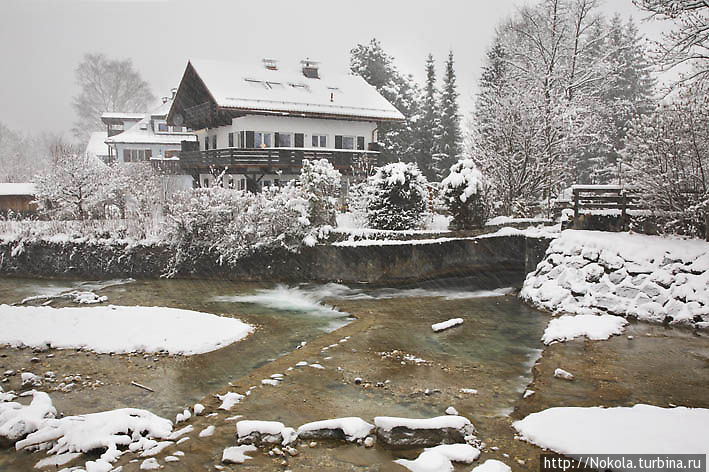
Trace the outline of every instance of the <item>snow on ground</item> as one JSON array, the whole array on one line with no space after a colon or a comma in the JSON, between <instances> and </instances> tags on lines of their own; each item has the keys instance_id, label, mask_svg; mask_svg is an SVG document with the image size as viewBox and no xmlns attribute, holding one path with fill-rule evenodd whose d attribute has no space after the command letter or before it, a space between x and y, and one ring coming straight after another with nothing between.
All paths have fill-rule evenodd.
<instances>
[{"instance_id":1,"label":"snow on ground","mask_svg":"<svg viewBox=\"0 0 709 472\"><path fill-rule=\"evenodd\" d=\"M363 237L371 236L377 234L395 233L402 234L416 234L436 232L447 232L451 219L449 215L434 214L430 220L426 222L423 229L419 230L406 230L400 231L382 230L378 230L366 228L359 222L357 217L351 212L337 214L337 223L335 231Z\"/></svg>"},{"instance_id":2,"label":"snow on ground","mask_svg":"<svg viewBox=\"0 0 709 472\"><path fill-rule=\"evenodd\" d=\"M557 341L564 342L581 336L585 336L589 339L594 340L605 340L609 338L613 335L619 335L623 333L627 321L621 317L606 314L598 316L594 315L578 315L574 316L566 315L551 320L548 325L542 337L542 341L547 345Z\"/></svg>"},{"instance_id":3,"label":"snow on ground","mask_svg":"<svg viewBox=\"0 0 709 472\"><path fill-rule=\"evenodd\" d=\"M609 232L566 230L550 245L545 258L526 279L520 296L539 308L558 313L587 314L601 314L608 313L623 316L633 316L646 321L692 324L700 328L709 318L709 244L703 241Z\"/></svg>"},{"instance_id":4,"label":"snow on ground","mask_svg":"<svg viewBox=\"0 0 709 472\"><path fill-rule=\"evenodd\" d=\"M374 426L357 417L348 417L318 421L305 424L301 426L297 429L298 434L325 429L334 430L338 429L342 430L346 437L347 441L355 441L366 438L372 431Z\"/></svg>"},{"instance_id":5,"label":"snow on ground","mask_svg":"<svg viewBox=\"0 0 709 472\"><path fill-rule=\"evenodd\" d=\"M217 397L223 403L219 407L219 409L227 410L228 411L235 405L239 403L246 396L233 392L229 392L224 395L216 395Z\"/></svg>"},{"instance_id":6,"label":"snow on ground","mask_svg":"<svg viewBox=\"0 0 709 472\"><path fill-rule=\"evenodd\" d=\"M273 421L247 420L243 420L236 423L237 436L240 441L245 439L255 433L260 436L262 441L266 438L266 442L280 442L284 445L291 444L297 437L297 433L293 428L287 427L281 422Z\"/></svg>"},{"instance_id":7,"label":"snow on ground","mask_svg":"<svg viewBox=\"0 0 709 472\"><path fill-rule=\"evenodd\" d=\"M254 452L258 450L255 446L251 445L242 445L240 446L228 447L223 451L222 460L223 463L227 463L242 464L247 460L252 458L245 453L249 452Z\"/></svg>"},{"instance_id":8,"label":"snow on ground","mask_svg":"<svg viewBox=\"0 0 709 472\"><path fill-rule=\"evenodd\" d=\"M552 220L544 218L516 218L508 216L499 216L489 220L484 224L487 226L494 226L514 224L533 224L548 223L552 223Z\"/></svg>"},{"instance_id":9,"label":"snow on ground","mask_svg":"<svg viewBox=\"0 0 709 472\"><path fill-rule=\"evenodd\" d=\"M447 444L425 449L415 460L397 459L394 462L403 466L413 472L445 472L454 470L452 462L460 462L470 464L476 460L480 455L480 451L472 446L465 444Z\"/></svg>"},{"instance_id":10,"label":"snow on ground","mask_svg":"<svg viewBox=\"0 0 709 472\"><path fill-rule=\"evenodd\" d=\"M237 319L193 311L161 307L139 307L107 306L84 308L23 307L19 306L0 305L0 343L15 346L43 347L49 345L56 348L86 348L101 353L115 352L120 353L135 351L153 352L166 351L172 354L192 355L212 351L242 339L254 329Z\"/></svg>"},{"instance_id":11,"label":"snow on ground","mask_svg":"<svg viewBox=\"0 0 709 472\"><path fill-rule=\"evenodd\" d=\"M439 332L461 324L465 321L461 318L454 318L446 321L441 322L431 325L432 330L435 332Z\"/></svg>"},{"instance_id":12,"label":"snow on ground","mask_svg":"<svg viewBox=\"0 0 709 472\"><path fill-rule=\"evenodd\" d=\"M612 454L709 454L709 409L680 407L674 408L663 408L641 404L630 407L605 408L601 407L558 407L531 414L522 420L514 422L513 426L523 439L540 447L570 456L595 453Z\"/></svg>"}]
</instances>

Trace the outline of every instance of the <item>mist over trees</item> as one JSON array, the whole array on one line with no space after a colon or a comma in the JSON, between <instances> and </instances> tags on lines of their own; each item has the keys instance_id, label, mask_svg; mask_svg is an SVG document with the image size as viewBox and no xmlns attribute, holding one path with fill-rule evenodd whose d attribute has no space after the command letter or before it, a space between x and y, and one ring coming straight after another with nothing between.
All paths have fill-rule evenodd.
<instances>
[{"instance_id":1,"label":"mist over trees","mask_svg":"<svg viewBox=\"0 0 709 472\"><path fill-rule=\"evenodd\" d=\"M11 129L0 122L0 182L28 182L36 174L44 170L51 161L50 147L59 139L55 136L47 133L42 133L32 136Z\"/></svg>"},{"instance_id":2,"label":"mist over trees","mask_svg":"<svg viewBox=\"0 0 709 472\"><path fill-rule=\"evenodd\" d=\"M128 59L123 60L109 59L103 54L89 54L84 55L83 61L78 65L75 71L77 84L80 90L79 94L73 99L73 105L77 115L77 120L72 131L79 142L86 143L91 132L105 129L100 118L102 113L109 111L134 112L146 112L148 107L155 99L148 84L133 67L132 61Z\"/></svg>"}]
</instances>

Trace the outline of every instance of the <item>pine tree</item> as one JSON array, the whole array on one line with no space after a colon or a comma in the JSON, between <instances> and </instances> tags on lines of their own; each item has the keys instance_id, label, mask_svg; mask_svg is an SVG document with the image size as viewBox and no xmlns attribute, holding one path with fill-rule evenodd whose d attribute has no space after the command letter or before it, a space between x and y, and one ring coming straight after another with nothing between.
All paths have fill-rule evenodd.
<instances>
[{"instance_id":1,"label":"pine tree","mask_svg":"<svg viewBox=\"0 0 709 472\"><path fill-rule=\"evenodd\" d=\"M443 178L450 168L458 159L461 153L461 146L462 140L460 124L460 119L457 100L459 95L457 91L453 52L451 50L445 67L444 84L441 97L440 124L438 146L439 153L435 157L435 167L439 178Z\"/></svg>"},{"instance_id":2,"label":"pine tree","mask_svg":"<svg viewBox=\"0 0 709 472\"><path fill-rule=\"evenodd\" d=\"M437 146L438 131L440 127L439 119L438 92L436 85L435 63L432 54L429 54L426 61L426 82L422 99L422 103L421 118L418 122L416 144L417 148L416 153L416 161L419 168L429 180L435 178L435 170L433 166L433 156L438 153Z\"/></svg>"},{"instance_id":3,"label":"pine tree","mask_svg":"<svg viewBox=\"0 0 709 472\"><path fill-rule=\"evenodd\" d=\"M407 120L403 123L383 123L378 127L379 141L383 143L382 160L386 162L403 161L411 161L415 159L414 133L420 107L419 100L419 89L412 76L401 74L393 63L393 58L384 51L379 41L373 39L366 45L359 44L350 51L350 71L361 76L401 112Z\"/></svg>"}]
</instances>

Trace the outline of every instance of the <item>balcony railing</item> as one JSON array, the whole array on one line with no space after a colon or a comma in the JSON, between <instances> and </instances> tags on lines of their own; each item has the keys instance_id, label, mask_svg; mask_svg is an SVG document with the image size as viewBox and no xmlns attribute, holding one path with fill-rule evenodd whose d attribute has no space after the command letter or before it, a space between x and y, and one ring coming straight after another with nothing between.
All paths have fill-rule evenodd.
<instances>
[{"instance_id":1,"label":"balcony railing","mask_svg":"<svg viewBox=\"0 0 709 472\"><path fill-rule=\"evenodd\" d=\"M292 148L228 148L198 151L181 151L179 155L180 165L183 169L206 169L211 166L226 167L232 169L247 168L275 169L298 168L302 165L302 159L327 159L339 170L346 172L354 166L364 160L377 166L379 152L375 151L330 149L306 148Z\"/></svg>"}]
</instances>

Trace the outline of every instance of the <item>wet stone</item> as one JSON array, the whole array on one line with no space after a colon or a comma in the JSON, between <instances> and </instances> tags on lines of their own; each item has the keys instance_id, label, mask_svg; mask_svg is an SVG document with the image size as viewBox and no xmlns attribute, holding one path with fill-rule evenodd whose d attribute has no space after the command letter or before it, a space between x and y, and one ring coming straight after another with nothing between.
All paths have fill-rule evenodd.
<instances>
[{"instance_id":1,"label":"wet stone","mask_svg":"<svg viewBox=\"0 0 709 472\"><path fill-rule=\"evenodd\" d=\"M453 444L466 442L466 437L471 436L474 432L472 425L468 425L460 429L450 428L428 429L411 429L407 427L399 426L387 431L380 428L377 429L377 441L385 447L392 449L402 449L435 446L441 444Z\"/></svg>"}]
</instances>

